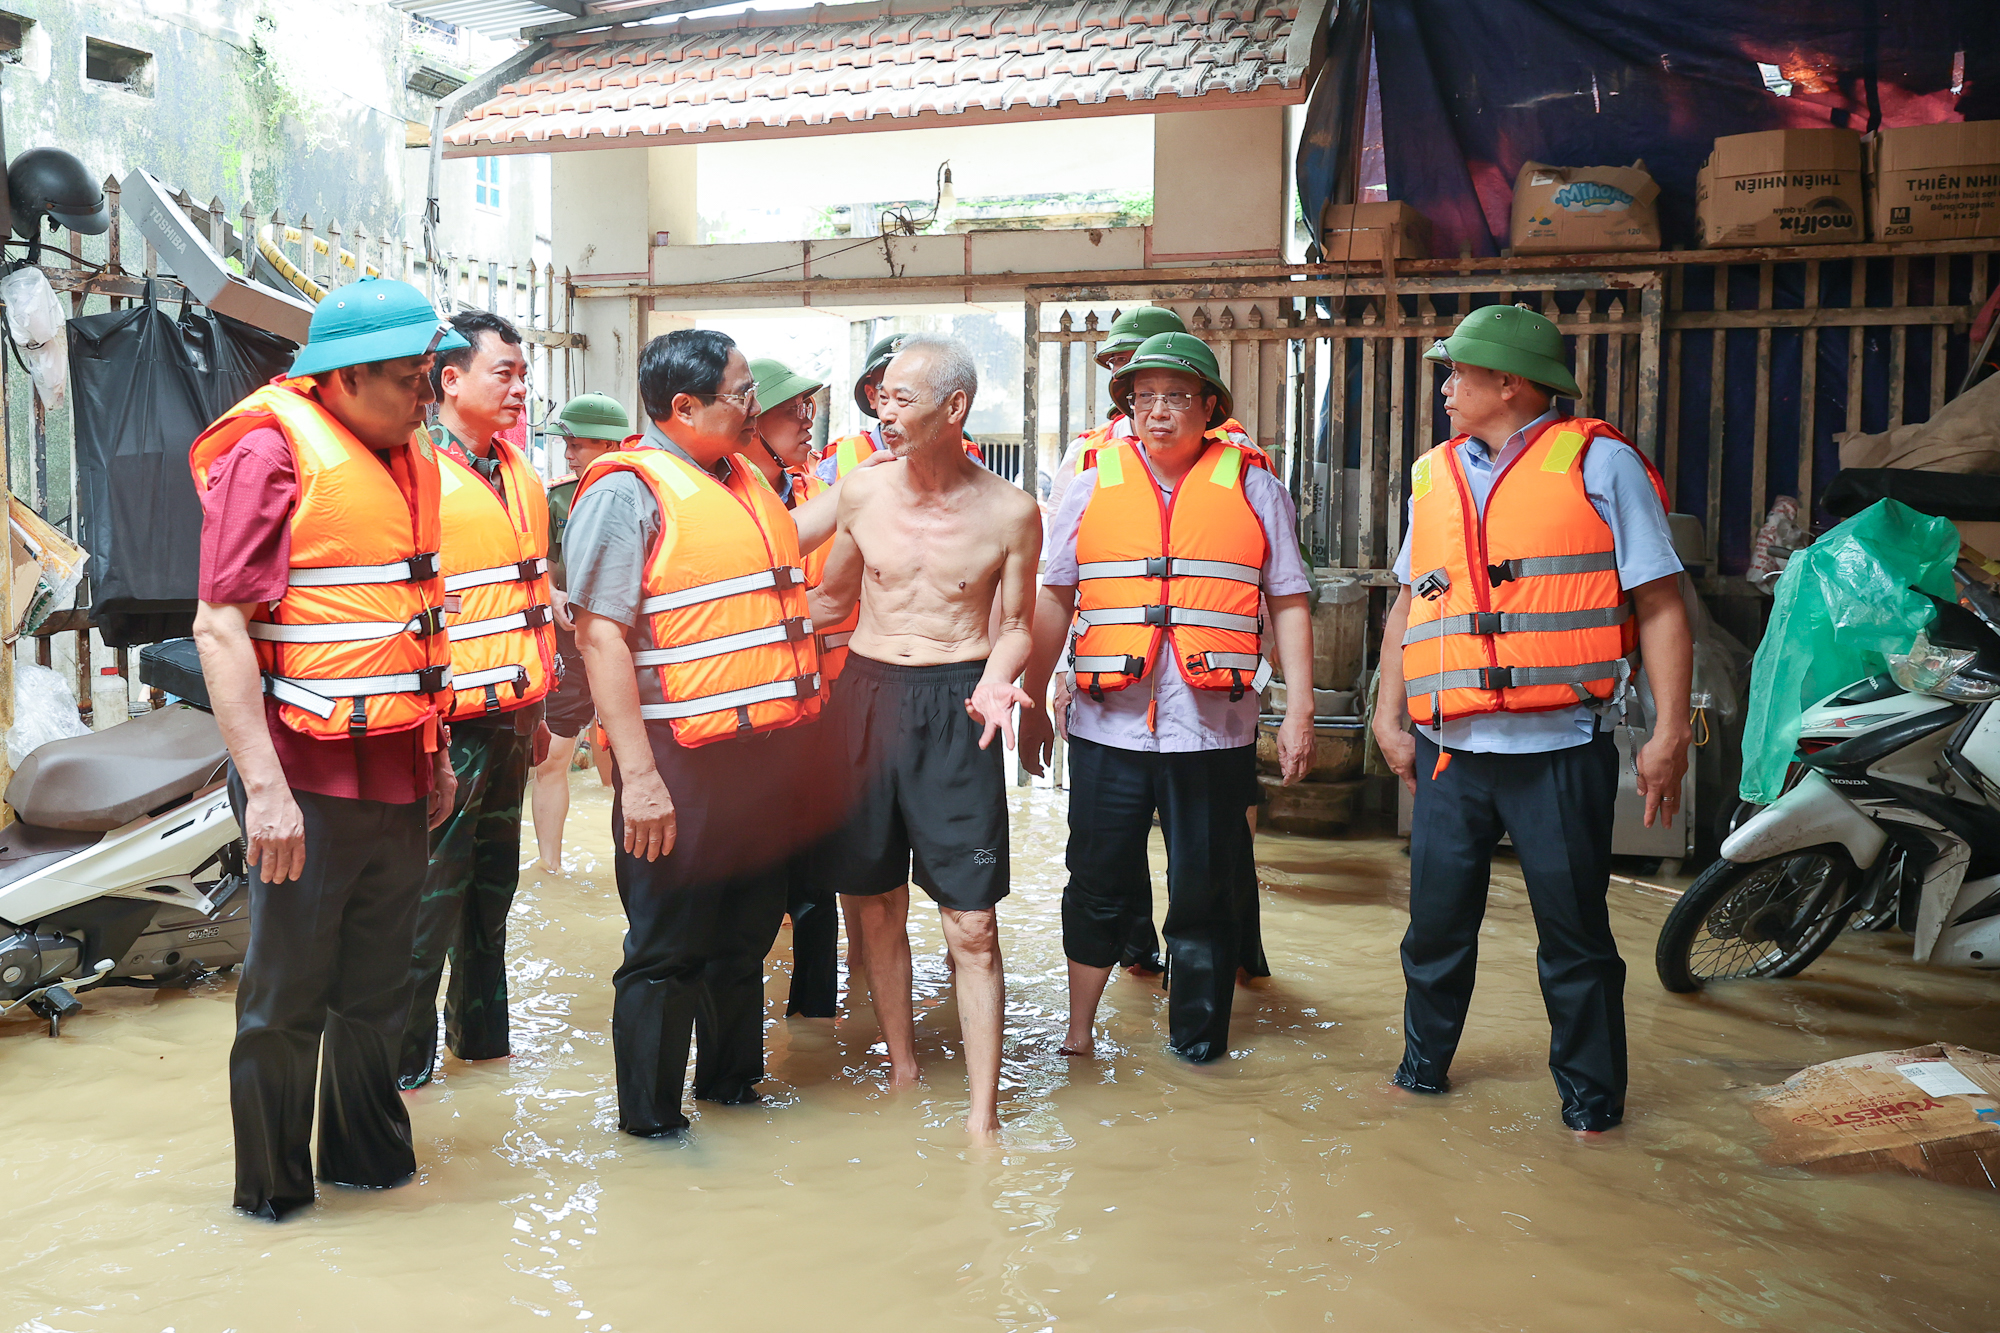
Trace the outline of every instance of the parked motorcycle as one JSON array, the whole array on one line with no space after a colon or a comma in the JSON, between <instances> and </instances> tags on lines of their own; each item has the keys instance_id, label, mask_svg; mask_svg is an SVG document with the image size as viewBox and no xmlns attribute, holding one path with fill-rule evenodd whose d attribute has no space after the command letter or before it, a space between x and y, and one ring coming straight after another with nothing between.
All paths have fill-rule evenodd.
<instances>
[{"instance_id":1,"label":"parked motorcycle","mask_svg":"<svg viewBox=\"0 0 2000 1333\"><path fill-rule=\"evenodd\" d=\"M1810 965L1850 923L1864 929L1897 926L1913 935L1916 962L2000 969L2000 707L2000 599L1963 566L1954 575L1963 605L1934 598L1937 618L1888 672L1848 686L1814 705L1802 718L1798 757L1776 802L1744 819L1722 842L1722 858L1699 877L1669 915L1658 941L1655 966L1666 990L1690 993L1713 979L1793 977Z\"/></svg>"},{"instance_id":2,"label":"parked motorcycle","mask_svg":"<svg viewBox=\"0 0 2000 1333\"><path fill-rule=\"evenodd\" d=\"M18 820L0 831L0 1016L24 1006L48 1021L50 1034L58 1036L63 1018L82 1008L75 992L96 985L180 986L243 961L250 934L243 846L224 784L228 754L206 700L191 640L181 640L143 650L141 679L188 699L99 732L47 743L28 756L4 793Z\"/></svg>"}]
</instances>

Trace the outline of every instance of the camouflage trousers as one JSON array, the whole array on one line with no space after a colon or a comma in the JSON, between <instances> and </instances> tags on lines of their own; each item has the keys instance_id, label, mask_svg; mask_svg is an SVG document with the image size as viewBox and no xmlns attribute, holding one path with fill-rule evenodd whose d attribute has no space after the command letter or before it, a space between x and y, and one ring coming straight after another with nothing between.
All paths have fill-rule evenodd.
<instances>
[{"instance_id":1,"label":"camouflage trousers","mask_svg":"<svg viewBox=\"0 0 2000 1333\"><path fill-rule=\"evenodd\" d=\"M530 764L531 738L504 727L462 724L453 728L451 757L458 784L455 807L449 818L430 833L429 863L419 907L409 984L410 1006L398 1066L399 1086L411 1090L430 1081L436 1059L438 995L447 959L451 974L445 998L445 1040L452 1054L468 1061L509 1055L508 998L504 955L506 919L518 884L523 793Z\"/></svg>"}]
</instances>

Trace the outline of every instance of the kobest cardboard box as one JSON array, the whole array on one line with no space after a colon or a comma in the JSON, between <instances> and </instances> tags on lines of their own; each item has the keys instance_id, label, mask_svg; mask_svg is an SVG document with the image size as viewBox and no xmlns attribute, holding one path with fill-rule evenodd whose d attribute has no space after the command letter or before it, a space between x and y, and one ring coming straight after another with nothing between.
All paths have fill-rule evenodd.
<instances>
[{"instance_id":1,"label":"kobest cardboard box","mask_svg":"<svg viewBox=\"0 0 2000 1333\"><path fill-rule=\"evenodd\" d=\"M1772 1135L1761 1152L1766 1161L1832 1174L1897 1172L1942 1182L1991 1189L2000 1181L2000 1057L1960 1046L1936 1045L1856 1056L1813 1065L1760 1095L1750 1105L1754 1116Z\"/></svg>"},{"instance_id":2,"label":"kobest cardboard box","mask_svg":"<svg viewBox=\"0 0 2000 1333\"><path fill-rule=\"evenodd\" d=\"M2000 119L1887 129L1875 133L1868 142L1871 233L1875 240L1936 240L2000 236Z\"/></svg>"},{"instance_id":3,"label":"kobest cardboard box","mask_svg":"<svg viewBox=\"0 0 2000 1333\"><path fill-rule=\"evenodd\" d=\"M1661 241L1656 201L1659 189L1640 161L1628 167L1604 166L1576 167L1527 162L1517 175L1511 223L1511 245L1516 254L1571 252L1659 250Z\"/></svg>"},{"instance_id":4,"label":"kobest cardboard box","mask_svg":"<svg viewBox=\"0 0 2000 1333\"><path fill-rule=\"evenodd\" d=\"M1400 201L1355 204L1328 204L1322 213L1321 248L1325 262L1363 261L1380 262L1393 245L1393 259L1422 259L1431 257L1432 224L1421 212Z\"/></svg>"},{"instance_id":5,"label":"kobest cardboard box","mask_svg":"<svg viewBox=\"0 0 2000 1333\"><path fill-rule=\"evenodd\" d=\"M1696 181L1696 220L1700 244L1705 247L1778 246L1864 241L1861 136L1850 130L1830 128L1768 131L1718 138Z\"/></svg>"}]
</instances>

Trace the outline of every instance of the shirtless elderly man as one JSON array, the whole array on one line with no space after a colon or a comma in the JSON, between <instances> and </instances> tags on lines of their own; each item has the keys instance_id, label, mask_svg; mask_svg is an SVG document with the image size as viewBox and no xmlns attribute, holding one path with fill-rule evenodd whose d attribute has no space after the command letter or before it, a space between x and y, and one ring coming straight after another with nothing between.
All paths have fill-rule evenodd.
<instances>
[{"instance_id":1,"label":"shirtless elderly man","mask_svg":"<svg viewBox=\"0 0 2000 1333\"><path fill-rule=\"evenodd\" d=\"M1041 706L1014 683L1027 662L1041 537L1040 512L1032 497L971 460L963 450L963 431L977 387L977 373L964 347L946 338L910 336L887 369L878 398L882 437L898 462L852 474L839 499L837 536L811 610L816 623L837 624L859 598L859 619L826 725L851 767L828 783L849 795L850 809L829 850L833 882L861 936L870 990L896 1084L917 1079L907 918L912 881L937 901L953 963L970 1089L968 1131L994 1133L1005 991L995 909L1009 890L1009 848L1001 749L992 744L997 731L1013 746L1012 708Z\"/></svg>"}]
</instances>

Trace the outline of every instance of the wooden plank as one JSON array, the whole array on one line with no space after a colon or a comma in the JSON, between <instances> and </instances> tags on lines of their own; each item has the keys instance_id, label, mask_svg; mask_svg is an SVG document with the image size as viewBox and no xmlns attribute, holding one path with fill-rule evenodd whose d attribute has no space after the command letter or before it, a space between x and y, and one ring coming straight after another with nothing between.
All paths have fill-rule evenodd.
<instances>
[{"instance_id":1,"label":"wooden plank","mask_svg":"<svg viewBox=\"0 0 2000 1333\"><path fill-rule=\"evenodd\" d=\"M1385 564L1392 563L1400 544L1404 518L1403 499L1407 469L1404 430L1407 418L1406 401L1408 375L1406 365L1411 341L1400 337L1384 339L1383 348L1389 364L1388 425L1386 440L1385 559ZM1399 315L1399 303L1391 301L1392 316Z\"/></svg>"},{"instance_id":2,"label":"wooden plank","mask_svg":"<svg viewBox=\"0 0 2000 1333\"><path fill-rule=\"evenodd\" d=\"M1636 374L1631 377L1631 390L1634 396L1632 412L1637 447L1658 466L1660 458L1660 423L1659 414L1662 344L1661 328L1665 302L1665 291L1657 287L1642 291L1640 299L1641 327L1635 348Z\"/></svg>"},{"instance_id":3,"label":"wooden plank","mask_svg":"<svg viewBox=\"0 0 2000 1333\"><path fill-rule=\"evenodd\" d=\"M1815 310L1791 309L1729 311L1719 315L1704 311L1677 312L1668 317L1668 327L1679 329L1736 328L1820 328L1854 326L1965 326L1977 312L1975 306L1948 306L1852 308L1826 307Z\"/></svg>"},{"instance_id":4,"label":"wooden plank","mask_svg":"<svg viewBox=\"0 0 2000 1333\"><path fill-rule=\"evenodd\" d=\"M1846 394L1846 432L1851 434L1860 431L1865 400L1864 365L1866 334L1862 328L1853 328L1848 335L1848 368ZM1856 258L1851 264L1850 299L1853 304L1858 305L1866 300L1866 261Z\"/></svg>"},{"instance_id":5,"label":"wooden plank","mask_svg":"<svg viewBox=\"0 0 2000 1333\"><path fill-rule=\"evenodd\" d=\"M1065 342L1059 346L1058 393L1058 429L1056 435L1056 448L1059 456L1071 438L1070 426L1071 406L1071 344ZM1066 329L1072 324L1072 313L1065 308L1060 317L1060 325Z\"/></svg>"},{"instance_id":6,"label":"wooden plank","mask_svg":"<svg viewBox=\"0 0 2000 1333\"><path fill-rule=\"evenodd\" d=\"M1947 330L1942 324L1932 329L1932 343L1930 360L1931 388L1928 418L1936 415L1944 407L1946 388ZM1933 277L1932 300L1935 305L1941 303L1949 297L1950 259L1944 255L1933 259Z\"/></svg>"},{"instance_id":7,"label":"wooden plank","mask_svg":"<svg viewBox=\"0 0 2000 1333\"><path fill-rule=\"evenodd\" d=\"M1725 388L1727 331L1718 328L1711 332L1711 356L1709 390L1709 420L1704 521L1707 544L1707 568L1718 569L1721 525L1721 491L1724 467L1726 399ZM1728 306L1728 264L1718 263L1713 272L1713 309L1722 310Z\"/></svg>"},{"instance_id":8,"label":"wooden plank","mask_svg":"<svg viewBox=\"0 0 2000 1333\"><path fill-rule=\"evenodd\" d=\"M1031 496L1038 495L1037 481L1038 461L1039 403L1041 380L1040 351L1040 335L1041 306L1037 299L1030 295L1024 302L1023 383L1024 393L1022 449L1022 477L1024 486Z\"/></svg>"},{"instance_id":9,"label":"wooden plank","mask_svg":"<svg viewBox=\"0 0 2000 1333\"><path fill-rule=\"evenodd\" d=\"M1663 428L1663 452L1660 467L1668 485L1670 496L1677 496L1680 435L1680 411L1684 335L1666 326L1663 318L1660 350L1666 387ZM1685 270L1671 269L1666 305L1676 310L1684 299Z\"/></svg>"},{"instance_id":10,"label":"wooden plank","mask_svg":"<svg viewBox=\"0 0 2000 1333\"><path fill-rule=\"evenodd\" d=\"M1335 563L1359 558L1348 551L1351 546L1358 552L1358 534L1349 533L1345 521L1348 484L1345 443L1347 408L1347 376L1350 353L1350 340L1343 333L1329 339L1329 366L1327 384L1328 477L1330 554ZM1346 324L1344 317L1335 320L1336 327Z\"/></svg>"},{"instance_id":11,"label":"wooden plank","mask_svg":"<svg viewBox=\"0 0 2000 1333\"><path fill-rule=\"evenodd\" d=\"M1606 337L1604 370L1606 418L1629 436L1634 430L1633 420L1625 411L1626 388L1625 359L1625 339L1614 332ZM1622 317L1624 310L1622 294L1611 293L1611 309L1606 313Z\"/></svg>"},{"instance_id":12,"label":"wooden plank","mask_svg":"<svg viewBox=\"0 0 2000 1333\"><path fill-rule=\"evenodd\" d=\"M1361 343L1361 387L1359 409L1360 441L1360 483L1356 563L1364 567L1375 567L1386 562L1377 555L1377 540L1380 533L1379 507L1382 495L1384 460L1378 420L1379 406L1377 380L1380 338L1368 336Z\"/></svg>"},{"instance_id":13,"label":"wooden plank","mask_svg":"<svg viewBox=\"0 0 2000 1333\"><path fill-rule=\"evenodd\" d=\"M1796 484L1802 525L1809 530L1812 525L1816 423L1817 366L1819 334L1817 328L1808 328L1801 334L1800 417ZM1819 261L1810 261L1806 264L1804 302L1808 310L1819 306L1821 277Z\"/></svg>"},{"instance_id":14,"label":"wooden plank","mask_svg":"<svg viewBox=\"0 0 2000 1333\"><path fill-rule=\"evenodd\" d=\"M1892 429L1905 422L1905 394L1907 374L1907 328L1894 325L1891 329L1891 341L1889 375L1889 412L1888 427ZM1893 259L1892 306L1899 309L1908 306L1909 261L1905 258Z\"/></svg>"},{"instance_id":15,"label":"wooden plank","mask_svg":"<svg viewBox=\"0 0 2000 1333\"><path fill-rule=\"evenodd\" d=\"M1417 404L1415 452L1419 457L1436 444L1436 370L1433 363L1418 358L1412 388ZM1432 308L1432 298L1419 296L1418 301L1418 314L1420 319L1435 313Z\"/></svg>"},{"instance_id":16,"label":"wooden plank","mask_svg":"<svg viewBox=\"0 0 2000 1333\"><path fill-rule=\"evenodd\" d=\"M1751 510L1749 515L1750 537L1753 543L1770 501L1768 472L1771 374L1770 369L1772 330L1767 327L1758 330L1752 440ZM1775 264L1765 263L1759 269L1758 306L1760 310L1770 310L1774 296Z\"/></svg>"}]
</instances>

